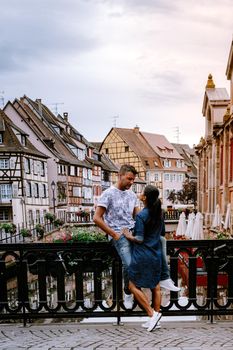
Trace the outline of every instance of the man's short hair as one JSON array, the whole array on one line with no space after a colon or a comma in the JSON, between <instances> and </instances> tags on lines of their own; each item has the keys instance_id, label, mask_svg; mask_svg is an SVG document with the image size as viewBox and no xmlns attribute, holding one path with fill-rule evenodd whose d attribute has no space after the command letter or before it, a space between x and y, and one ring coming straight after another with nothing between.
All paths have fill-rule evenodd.
<instances>
[{"instance_id":1,"label":"man's short hair","mask_svg":"<svg viewBox=\"0 0 233 350\"><path fill-rule=\"evenodd\" d=\"M125 165L122 165L119 171L119 174L124 174L128 172L130 172L134 174L135 175L137 175L137 171L134 166L127 164L123 164Z\"/></svg>"}]
</instances>

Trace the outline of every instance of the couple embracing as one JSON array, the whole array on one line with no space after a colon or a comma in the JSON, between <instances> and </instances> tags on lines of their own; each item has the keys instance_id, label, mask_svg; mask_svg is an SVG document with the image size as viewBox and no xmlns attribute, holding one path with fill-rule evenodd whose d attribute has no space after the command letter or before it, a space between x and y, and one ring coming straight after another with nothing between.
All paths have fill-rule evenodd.
<instances>
[{"instance_id":1,"label":"couple embracing","mask_svg":"<svg viewBox=\"0 0 233 350\"><path fill-rule=\"evenodd\" d=\"M124 278L124 306L128 309L133 308L133 294L137 302L146 310L148 317L148 321L143 325L149 332L157 327L162 316L160 312L161 297L160 288L161 287L174 291L179 291L170 278L166 255L166 241L164 237L165 231L165 227L162 214L161 202L159 198L159 191L155 186L147 185L140 197L145 207L140 211L138 204L138 200L134 192L130 189L135 179L137 172L133 166L127 164L121 166L117 184L104 191L99 200L97 208L94 217L94 222L106 233L112 238L112 241L122 261ZM152 307L147 296L141 288L149 288L152 292Z\"/></svg>"}]
</instances>

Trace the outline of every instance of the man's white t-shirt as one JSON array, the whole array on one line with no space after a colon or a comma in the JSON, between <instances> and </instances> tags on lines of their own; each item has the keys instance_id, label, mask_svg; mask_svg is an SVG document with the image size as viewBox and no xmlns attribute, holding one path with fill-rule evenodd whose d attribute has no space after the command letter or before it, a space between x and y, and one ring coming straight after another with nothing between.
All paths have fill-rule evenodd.
<instances>
[{"instance_id":1,"label":"man's white t-shirt","mask_svg":"<svg viewBox=\"0 0 233 350\"><path fill-rule=\"evenodd\" d=\"M134 208L138 206L138 201L135 193L131 190L125 190L125 191L117 189L115 186L111 186L111 187L104 191L98 201L98 206L106 208L106 211L104 217L106 224L110 227L116 232L120 233L121 229L124 228L132 229L134 226L135 220L134 222L133 214Z\"/></svg>"}]
</instances>

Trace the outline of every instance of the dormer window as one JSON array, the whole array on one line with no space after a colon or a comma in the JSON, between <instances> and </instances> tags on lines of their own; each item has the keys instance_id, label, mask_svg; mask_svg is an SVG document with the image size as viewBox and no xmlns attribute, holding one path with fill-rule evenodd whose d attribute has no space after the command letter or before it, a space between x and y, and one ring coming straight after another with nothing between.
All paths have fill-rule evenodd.
<instances>
[{"instance_id":1,"label":"dormer window","mask_svg":"<svg viewBox=\"0 0 233 350\"><path fill-rule=\"evenodd\" d=\"M24 146L26 146L26 136L21 134L21 144Z\"/></svg>"},{"instance_id":2,"label":"dormer window","mask_svg":"<svg viewBox=\"0 0 233 350\"><path fill-rule=\"evenodd\" d=\"M171 167L171 161L167 159L166 158L163 162L165 168L167 168Z\"/></svg>"},{"instance_id":3,"label":"dormer window","mask_svg":"<svg viewBox=\"0 0 233 350\"><path fill-rule=\"evenodd\" d=\"M59 126L52 124L51 125L56 132L60 135L61 134L61 130Z\"/></svg>"}]
</instances>

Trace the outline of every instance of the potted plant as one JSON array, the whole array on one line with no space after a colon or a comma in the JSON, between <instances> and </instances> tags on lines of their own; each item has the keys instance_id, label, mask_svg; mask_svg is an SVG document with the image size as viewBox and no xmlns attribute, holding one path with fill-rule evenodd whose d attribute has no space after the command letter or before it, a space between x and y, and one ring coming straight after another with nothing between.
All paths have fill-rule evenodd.
<instances>
[{"instance_id":1,"label":"potted plant","mask_svg":"<svg viewBox=\"0 0 233 350\"><path fill-rule=\"evenodd\" d=\"M55 215L49 212L47 212L44 217L46 218L44 219L48 219L46 220L50 221L50 223L54 222L55 218Z\"/></svg>"},{"instance_id":2,"label":"potted plant","mask_svg":"<svg viewBox=\"0 0 233 350\"><path fill-rule=\"evenodd\" d=\"M43 225L39 224L38 223L35 227L37 233L39 238L43 238L44 236L44 234L45 230Z\"/></svg>"},{"instance_id":3,"label":"potted plant","mask_svg":"<svg viewBox=\"0 0 233 350\"><path fill-rule=\"evenodd\" d=\"M22 228L20 231L20 234L24 237L31 237L32 235L30 230L26 228Z\"/></svg>"},{"instance_id":4,"label":"potted plant","mask_svg":"<svg viewBox=\"0 0 233 350\"><path fill-rule=\"evenodd\" d=\"M57 218L54 220L54 226L57 227L62 226L64 223L65 222L61 219Z\"/></svg>"},{"instance_id":5,"label":"potted plant","mask_svg":"<svg viewBox=\"0 0 233 350\"><path fill-rule=\"evenodd\" d=\"M16 225L13 223L5 223L1 224L0 228L4 229L6 233L10 233L12 234L16 233Z\"/></svg>"}]
</instances>

